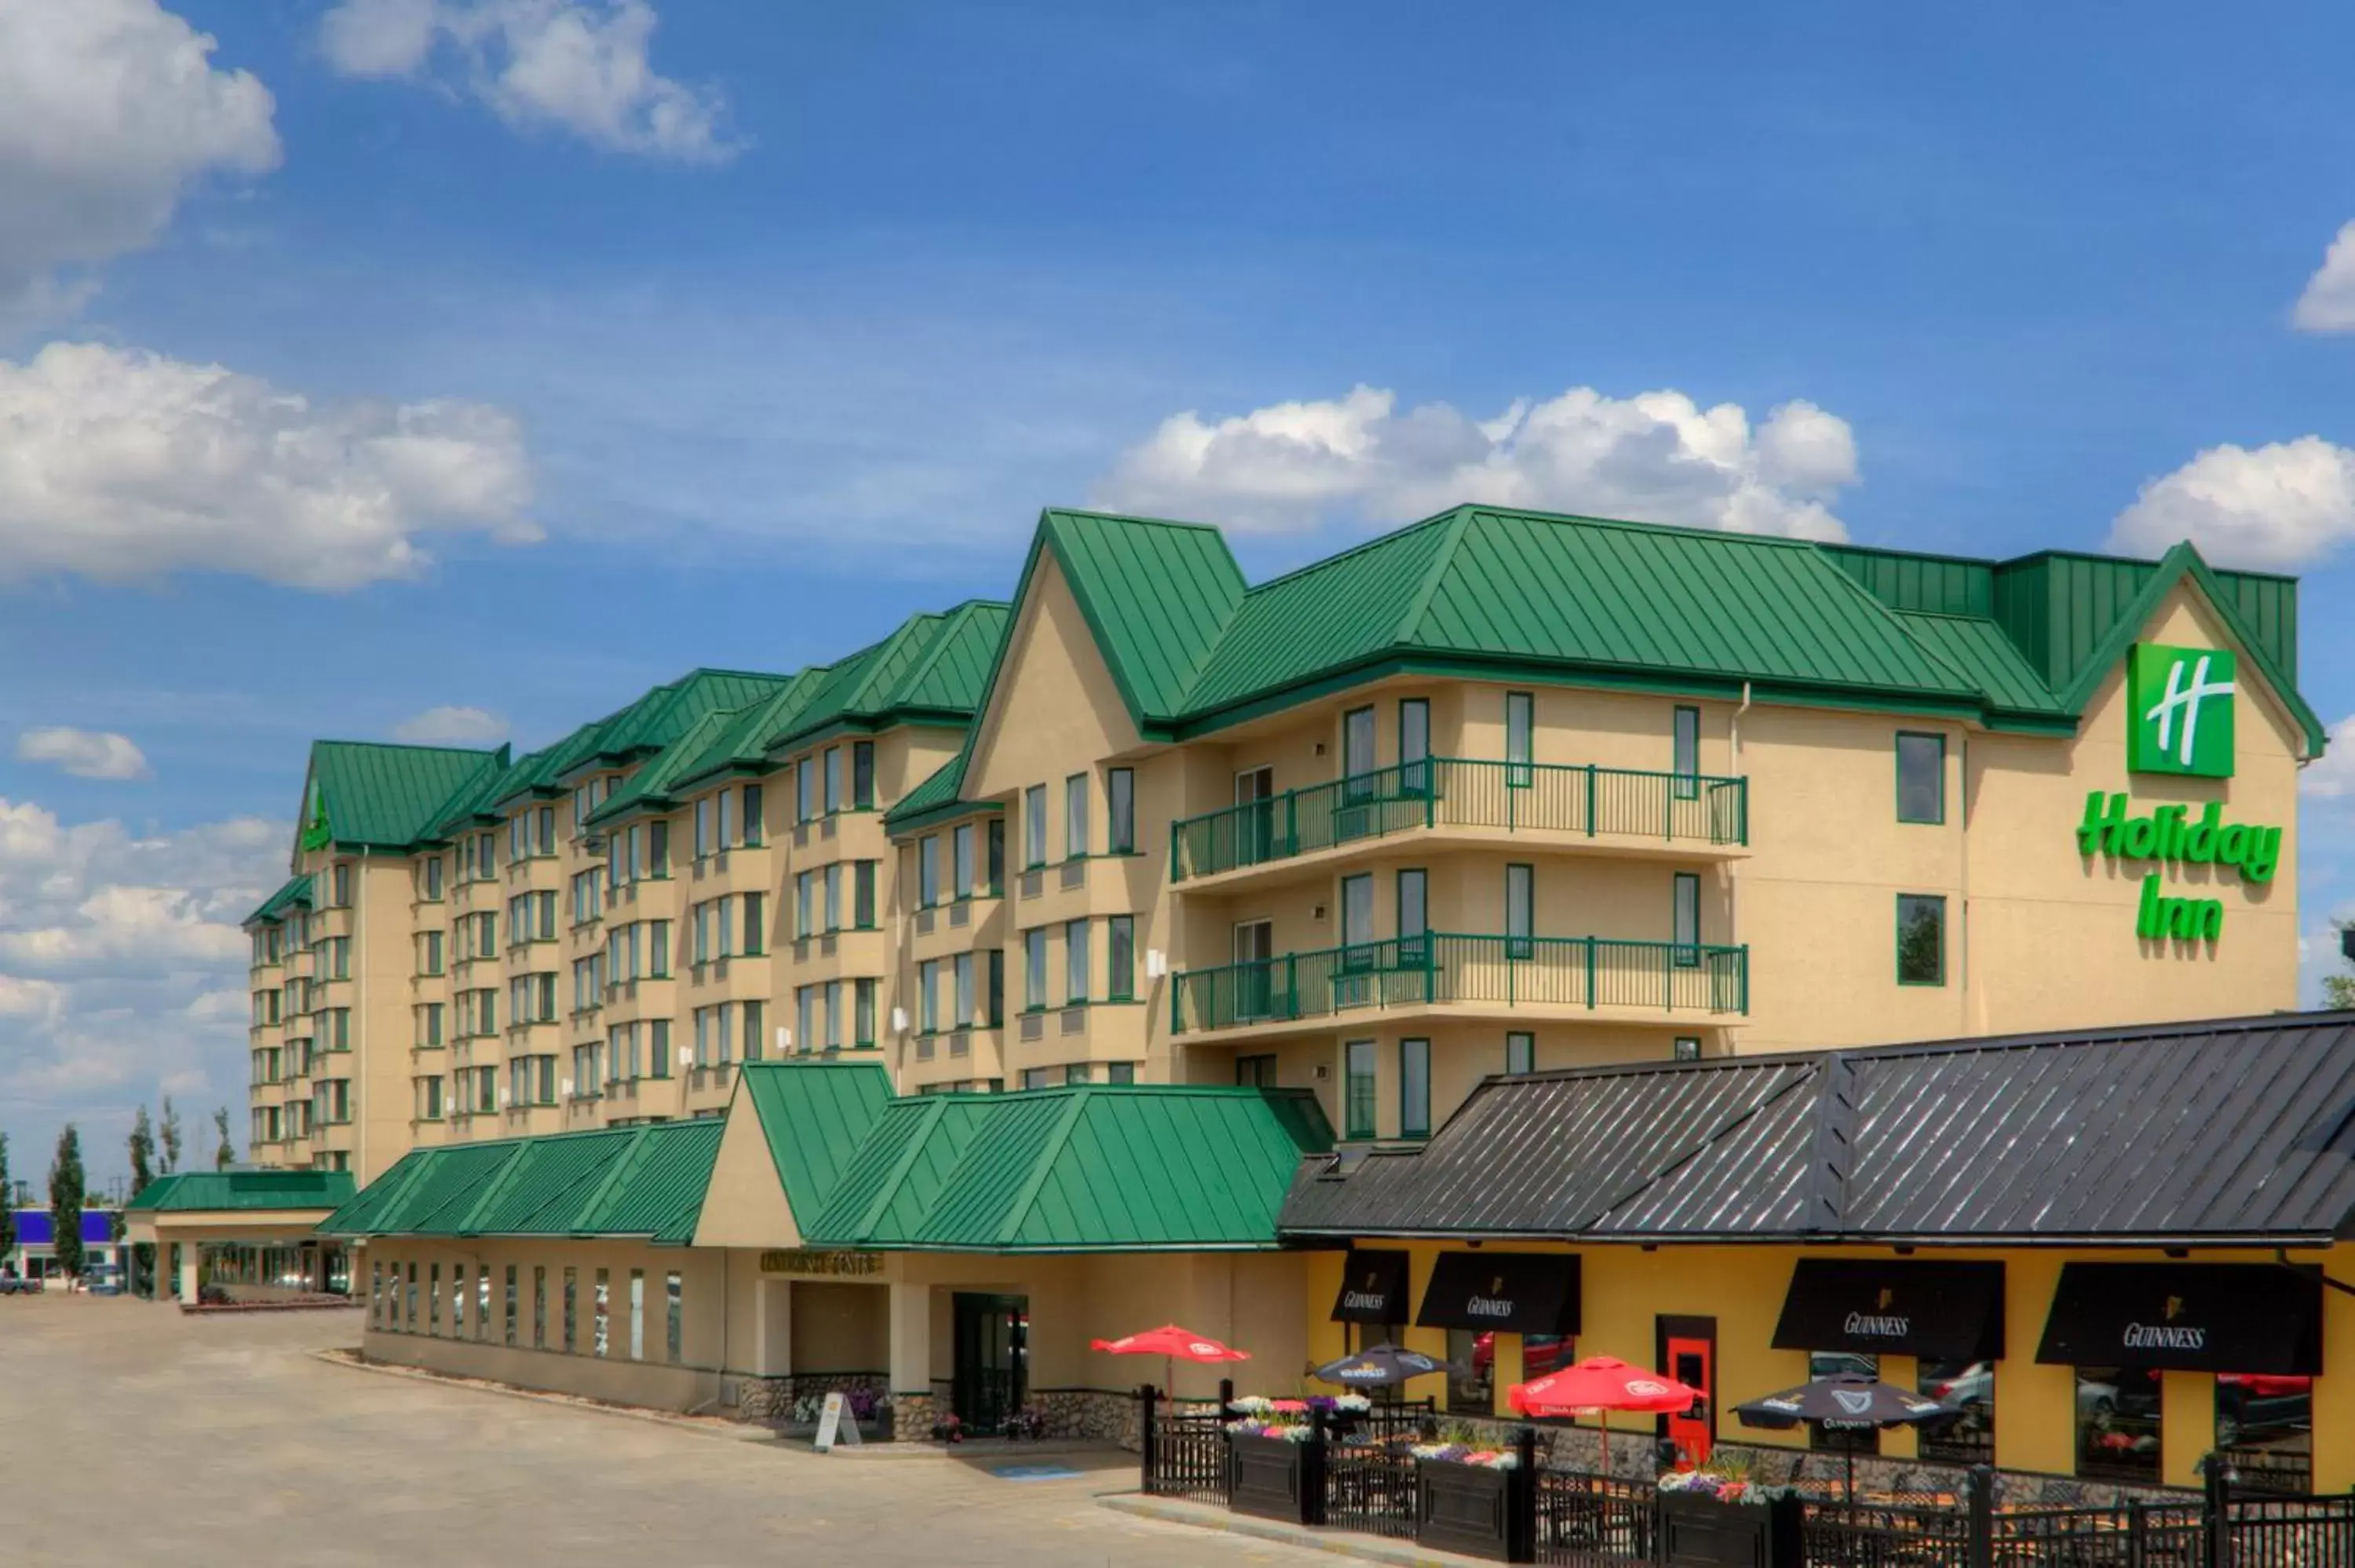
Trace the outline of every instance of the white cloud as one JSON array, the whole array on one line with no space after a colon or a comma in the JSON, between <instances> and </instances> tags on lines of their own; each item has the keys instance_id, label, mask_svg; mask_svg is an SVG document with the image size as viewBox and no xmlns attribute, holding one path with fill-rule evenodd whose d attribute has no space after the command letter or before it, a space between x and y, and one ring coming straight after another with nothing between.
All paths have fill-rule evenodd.
<instances>
[{"instance_id":1,"label":"white cloud","mask_svg":"<svg viewBox=\"0 0 2355 1568\"><path fill-rule=\"evenodd\" d=\"M2355 220L2341 227L2327 251L2322 264L2308 281L2294 308L2294 325L2307 332L2330 333L2355 331Z\"/></svg>"},{"instance_id":2,"label":"white cloud","mask_svg":"<svg viewBox=\"0 0 2355 1568\"><path fill-rule=\"evenodd\" d=\"M21 734L15 751L19 761L55 765L71 776L92 779L120 780L145 779L151 773L144 754L127 737L117 733L85 731L66 726L31 729Z\"/></svg>"},{"instance_id":3,"label":"white cloud","mask_svg":"<svg viewBox=\"0 0 2355 1568\"><path fill-rule=\"evenodd\" d=\"M0 4L0 323L19 323L71 313L95 285L85 270L155 240L190 185L211 175L260 175L276 166L280 154L272 95L252 74L213 68L215 42L151 0L6 0Z\"/></svg>"},{"instance_id":4,"label":"white cloud","mask_svg":"<svg viewBox=\"0 0 2355 1568\"><path fill-rule=\"evenodd\" d=\"M19 1147L48 1147L62 1119L80 1119L96 1174L121 1170L121 1137L136 1105L173 1092L192 1128L218 1103L239 1109L245 1077L247 941L238 924L284 876L290 825L241 818L164 832L136 832L117 820L68 824L37 803L0 799L0 1118Z\"/></svg>"},{"instance_id":5,"label":"white cloud","mask_svg":"<svg viewBox=\"0 0 2355 1568\"><path fill-rule=\"evenodd\" d=\"M506 738L510 730L506 718L477 706L443 705L430 708L393 726L392 738L404 743L421 745L467 745L494 742Z\"/></svg>"},{"instance_id":6,"label":"white cloud","mask_svg":"<svg viewBox=\"0 0 2355 1568\"><path fill-rule=\"evenodd\" d=\"M2355 535L2355 452L2310 435L2251 450L2229 443L2203 450L2183 467L2143 485L2137 500L2115 519L2108 540L2112 550L2153 556L2187 538L2212 563L2261 569L2289 569L2314 564Z\"/></svg>"},{"instance_id":7,"label":"white cloud","mask_svg":"<svg viewBox=\"0 0 2355 1568\"><path fill-rule=\"evenodd\" d=\"M1339 399L1277 404L1209 423L1191 410L1169 417L1150 438L1123 454L1094 499L1115 509L1207 519L1246 532L1305 530L1337 514L1389 523L1472 502L1830 540L1847 536L1828 503L1859 477L1854 438L1846 421L1806 401L1777 406L1755 429L1742 407L1726 403L1704 409L1680 391L1656 391L1620 400L1582 387L1534 405L1518 401L1492 420L1476 421L1442 402L1397 412L1394 392L1359 386Z\"/></svg>"},{"instance_id":8,"label":"white cloud","mask_svg":"<svg viewBox=\"0 0 2355 1568\"><path fill-rule=\"evenodd\" d=\"M2349 715L2330 727L2325 755L2300 769L2298 777L2300 793L2312 798L2333 800L2355 800L2355 715Z\"/></svg>"},{"instance_id":9,"label":"white cloud","mask_svg":"<svg viewBox=\"0 0 2355 1568\"><path fill-rule=\"evenodd\" d=\"M365 78L453 80L517 128L557 128L607 149L691 162L723 162L741 149L720 133L727 103L716 88L690 86L655 71L648 56L658 16L647 0L344 0L322 20L320 40L328 62L342 74Z\"/></svg>"},{"instance_id":10,"label":"white cloud","mask_svg":"<svg viewBox=\"0 0 2355 1568\"><path fill-rule=\"evenodd\" d=\"M152 578L181 568L233 572L308 588L336 589L419 574L432 560L416 537L432 530L479 532L507 544L540 536L526 514L532 482L517 420L497 408L459 401L320 403L224 368L92 344L55 343L23 364L0 360L0 577L69 570L109 580Z\"/></svg>"}]
</instances>

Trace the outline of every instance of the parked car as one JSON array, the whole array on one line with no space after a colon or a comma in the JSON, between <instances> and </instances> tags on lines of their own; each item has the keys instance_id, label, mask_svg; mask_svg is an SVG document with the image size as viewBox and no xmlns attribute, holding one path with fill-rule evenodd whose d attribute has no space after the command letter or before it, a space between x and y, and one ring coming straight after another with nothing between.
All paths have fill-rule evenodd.
<instances>
[{"instance_id":1,"label":"parked car","mask_svg":"<svg viewBox=\"0 0 2355 1568\"><path fill-rule=\"evenodd\" d=\"M123 1273L120 1266L112 1264L94 1265L84 1273L83 1285L90 1294L100 1296L119 1296L123 1294L125 1287Z\"/></svg>"},{"instance_id":2,"label":"parked car","mask_svg":"<svg viewBox=\"0 0 2355 1568\"><path fill-rule=\"evenodd\" d=\"M29 1294L41 1294L44 1289L44 1282L39 1277L0 1274L0 1296Z\"/></svg>"}]
</instances>

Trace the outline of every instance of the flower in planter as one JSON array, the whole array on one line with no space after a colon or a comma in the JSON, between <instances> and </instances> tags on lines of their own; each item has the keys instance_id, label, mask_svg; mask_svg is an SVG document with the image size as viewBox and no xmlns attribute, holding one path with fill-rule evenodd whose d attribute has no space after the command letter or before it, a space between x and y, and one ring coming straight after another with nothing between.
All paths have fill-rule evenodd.
<instances>
[{"instance_id":1,"label":"flower in planter","mask_svg":"<svg viewBox=\"0 0 2355 1568\"><path fill-rule=\"evenodd\" d=\"M1330 1403L1333 1409L1344 1414L1360 1414L1369 1413L1372 1407L1371 1400L1362 1394L1345 1394L1332 1398Z\"/></svg>"}]
</instances>

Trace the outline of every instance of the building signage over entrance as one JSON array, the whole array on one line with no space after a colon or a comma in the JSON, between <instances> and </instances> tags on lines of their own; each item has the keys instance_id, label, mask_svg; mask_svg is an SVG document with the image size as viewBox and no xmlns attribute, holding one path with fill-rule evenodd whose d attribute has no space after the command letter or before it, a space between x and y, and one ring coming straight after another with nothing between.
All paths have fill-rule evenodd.
<instances>
[{"instance_id":1,"label":"building signage over entrance","mask_svg":"<svg viewBox=\"0 0 2355 1568\"><path fill-rule=\"evenodd\" d=\"M2130 771L2227 779L2233 774L2236 654L2227 651L2138 644L2130 650L2128 670Z\"/></svg>"},{"instance_id":2,"label":"building signage over entrance","mask_svg":"<svg viewBox=\"0 0 2355 1568\"><path fill-rule=\"evenodd\" d=\"M842 1276L870 1276L882 1274L885 1261L879 1253L809 1249L767 1250L760 1255L760 1269L764 1274L800 1274Z\"/></svg>"}]
</instances>

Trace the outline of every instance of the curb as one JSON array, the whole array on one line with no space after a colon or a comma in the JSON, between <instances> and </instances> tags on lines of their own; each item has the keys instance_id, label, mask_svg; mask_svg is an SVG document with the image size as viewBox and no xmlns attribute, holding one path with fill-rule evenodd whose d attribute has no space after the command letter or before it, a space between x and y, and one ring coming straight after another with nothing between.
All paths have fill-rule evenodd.
<instances>
[{"instance_id":1,"label":"curb","mask_svg":"<svg viewBox=\"0 0 2355 1568\"><path fill-rule=\"evenodd\" d=\"M575 1411L634 1420L722 1441L757 1443L773 1439L774 1435L763 1427L698 1418L477 1379L448 1375L424 1369L364 1360L347 1349L327 1349L307 1351L311 1359L334 1367Z\"/></svg>"},{"instance_id":2,"label":"curb","mask_svg":"<svg viewBox=\"0 0 2355 1568\"><path fill-rule=\"evenodd\" d=\"M1178 1501L1127 1492L1098 1496L1097 1506L1125 1515L1287 1545L1309 1551L1411 1568L1465 1568L1476 1560L1451 1553L1434 1552L1408 1542L1392 1542L1372 1537L1311 1529Z\"/></svg>"}]
</instances>

